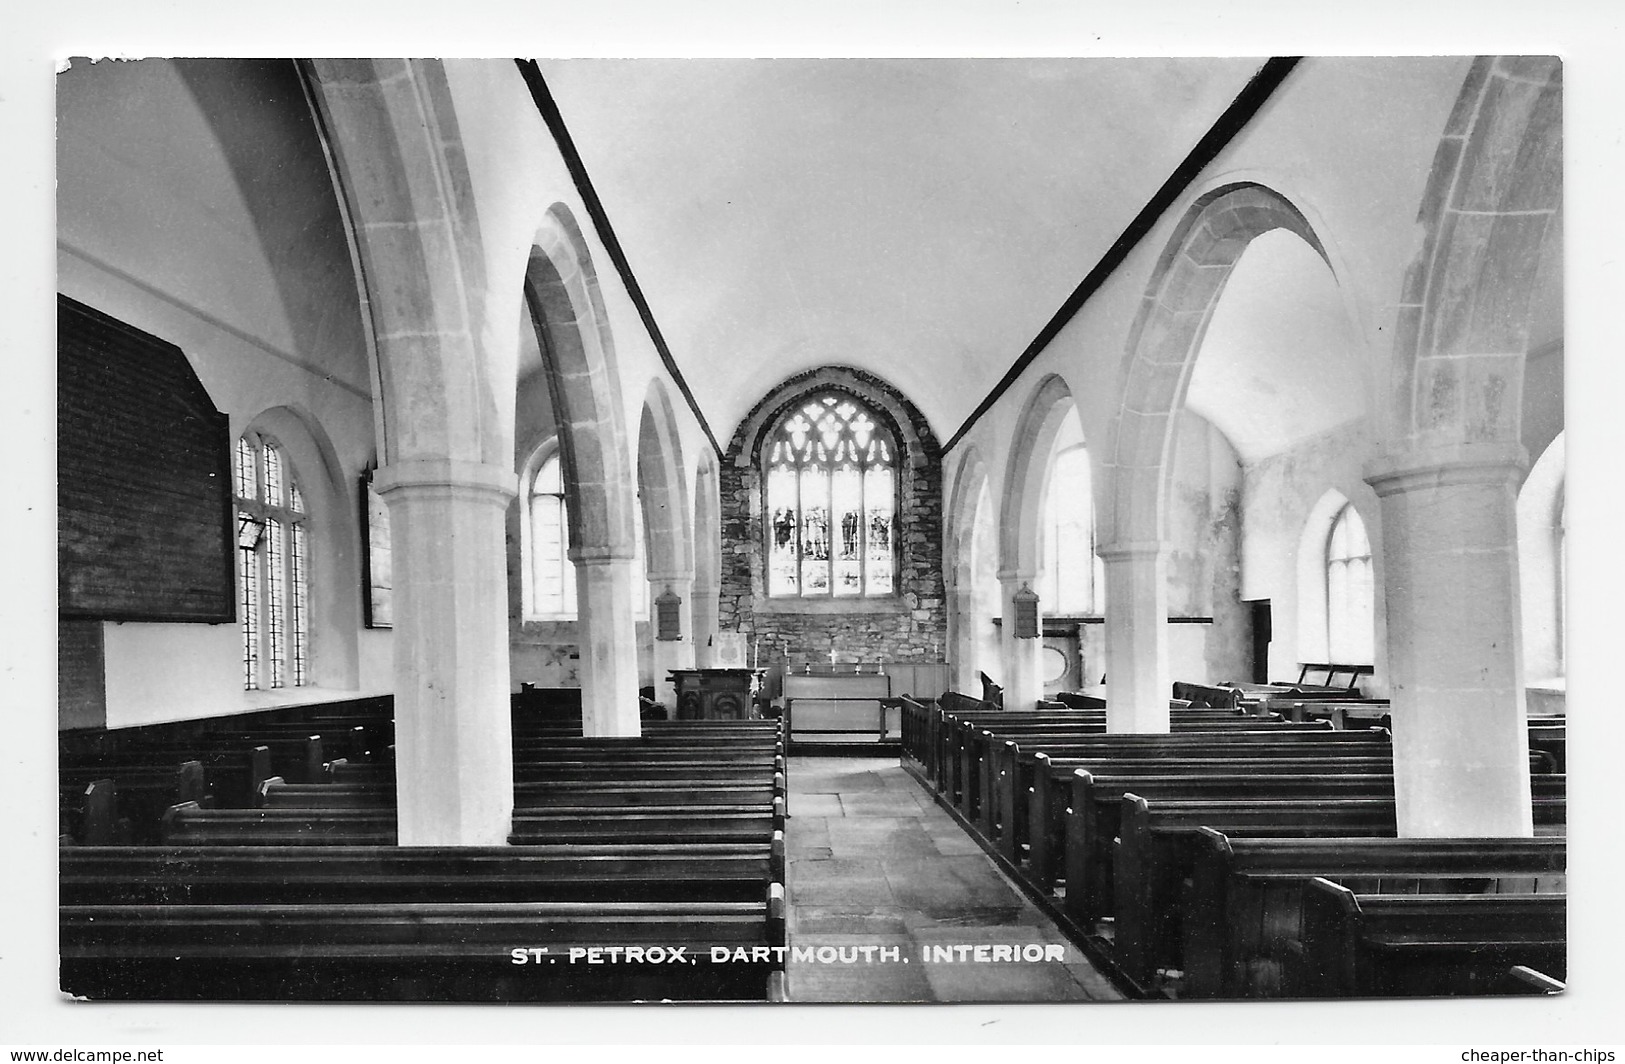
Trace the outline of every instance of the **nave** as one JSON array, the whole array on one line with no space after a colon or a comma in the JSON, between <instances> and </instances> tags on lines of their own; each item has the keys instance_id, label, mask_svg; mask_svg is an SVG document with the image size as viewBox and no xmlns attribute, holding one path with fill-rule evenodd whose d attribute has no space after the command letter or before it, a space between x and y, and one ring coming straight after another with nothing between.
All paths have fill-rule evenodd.
<instances>
[{"instance_id":1,"label":"nave","mask_svg":"<svg viewBox=\"0 0 1625 1064\"><path fill-rule=\"evenodd\" d=\"M846 993L961 1001L976 994L1165 999L1502 995L1566 982L1567 776L1566 461L1561 62L1548 56L994 61L153 60L68 65L59 76L58 395L58 730L67 985L95 997L507 1001L780 1000ZM796 960L795 935L860 934L925 951L951 925L982 936L1045 927L1041 959L979 989L979 961L892 966L873 988L837 964ZM825 765L836 753L898 760L884 773Z\"/></svg>"},{"instance_id":2,"label":"nave","mask_svg":"<svg viewBox=\"0 0 1625 1064\"><path fill-rule=\"evenodd\" d=\"M911 963L805 963L792 956L787 981L789 1000L807 1002L1050 1002L1119 1000L1122 995L1003 874L979 846L894 759L793 756L789 760L790 819L787 834L790 943L808 948L870 946L895 949ZM1060 947L1038 960L992 959L992 952L955 951L951 958L928 960L924 948L970 946Z\"/></svg>"}]
</instances>

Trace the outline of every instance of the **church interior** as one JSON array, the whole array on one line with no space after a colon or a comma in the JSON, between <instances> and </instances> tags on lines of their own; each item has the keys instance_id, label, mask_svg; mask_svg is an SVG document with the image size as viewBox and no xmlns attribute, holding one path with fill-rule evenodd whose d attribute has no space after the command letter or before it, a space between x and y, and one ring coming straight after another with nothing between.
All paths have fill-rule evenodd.
<instances>
[{"instance_id":1,"label":"church interior","mask_svg":"<svg viewBox=\"0 0 1625 1064\"><path fill-rule=\"evenodd\" d=\"M1563 88L1559 59L1505 55L1308 59L544 60L152 59L71 63L57 75L58 704L61 990L95 1001L900 1002L1215 1001L1564 995L1567 963Z\"/></svg>"}]
</instances>

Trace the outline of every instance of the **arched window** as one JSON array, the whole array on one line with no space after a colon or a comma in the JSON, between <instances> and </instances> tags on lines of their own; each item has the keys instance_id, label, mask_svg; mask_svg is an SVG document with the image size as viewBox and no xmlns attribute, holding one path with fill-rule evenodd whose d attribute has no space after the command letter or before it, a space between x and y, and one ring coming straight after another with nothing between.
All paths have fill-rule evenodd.
<instances>
[{"instance_id":1,"label":"arched window","mask_svg":"<svg viewBox=\"0 0 1625 1064\"><path fill-rule=\"evenodd\" d=\"M766 437L764 468L768 587L771 596L830 597L872 597L894 595L896 563L895 536L897 499L896 444L877 416L857 399L842 393L824 393L798 403Z\"/></svg>"},{"instance_id":2,"label":"arched window","mask_svg":"<svg viewBox=\"0 0 1625 1064\"><path fill-rule=\"evenodd\" d=\"M1045 569L1039 593L1047 613L1058 615L1094 615L1103 612L1104 567L1097 555L1090 462L1086 446L1078 444L1061 449L1055 456L1046 503L1044 562Z\"/></svg>"},{"instance_id":3,"label":"arched window","mask_svg":"<svg viewBox=\"0 0 1625 1064\"><path fill-rule=\"evenodd\" d=\"M1374 660L1374 585L1370 542L1361 519L1352 504L1345 504L1333 522L1325 551L1326 564L1327 644L1330 662L1341 664L1372 664Z\"/></svg>"},{"instance_id":4,"label":"arched window","mask_svg":"<svg viewBox=\"0 0 1625 1064\"><path fill-rule=\"evenodd\" d=\"M235 483L239 552L238 603L241 626L244 688L248 690L303 686L310 682L309 652L310 642L309 552L306 501L283 449L272 439L254 431L241 436L236 446Z\"/></svg>"},{"instance_id":5,"label":"arched window","mask_svg":"<svg viewBox=\"0 0 1625 1064\"><path fill-rule=\"evenodd\" d=\"M577 608L577 592L574 566L568 557L569 539L567 506L559 457L556 451L540 464L529 486L528 500L530 557L529 562L530 588L530 610L531 614L553 618L574 618Z\"/></svg>"}]
</instances>

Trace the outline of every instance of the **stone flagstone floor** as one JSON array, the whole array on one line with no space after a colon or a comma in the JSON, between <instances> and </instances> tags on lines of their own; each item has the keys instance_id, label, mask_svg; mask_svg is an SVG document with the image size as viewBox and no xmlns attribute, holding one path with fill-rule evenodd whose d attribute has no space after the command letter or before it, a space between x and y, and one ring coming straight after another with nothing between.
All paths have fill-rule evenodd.
<instances>
[{"instance_id":1,"label":"stone flagstone floor","mask_svg":"<svg viewBox=\"0 0 1625 1064\"><path fill-rule=\"evenodd\" d=\"M787 837L790 945L817 950L825 962L789 959L787 984L791 1002L1036 1002L1122 999L1112 986L1000 870L895 759L793 757L788 763L789 810ZM925 946L1049 946L1048 960L976 962L974 949L953 950L956 961L925 960ZM882 961L880 950L893 947L897 960ZM873 946L866 961L853 947Z\"/></svg>"}]
</instances>

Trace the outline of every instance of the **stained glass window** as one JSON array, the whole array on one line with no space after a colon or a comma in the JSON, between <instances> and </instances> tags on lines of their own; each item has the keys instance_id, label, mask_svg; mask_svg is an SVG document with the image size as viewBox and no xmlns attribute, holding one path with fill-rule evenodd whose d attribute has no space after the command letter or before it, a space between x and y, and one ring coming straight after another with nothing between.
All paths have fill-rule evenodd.
<instances>
[{"instance_id":1,"label":"stained glass window","mask_svg":"<svg viewBox=\"0 0 1625 1064\"><path fill-rule=\"evenodd\" d=\"M1326 558L1328 641L1329 661L1340 664L1372 664L1374 660L1374 587L1371 546L1362 521L1351 504L1346 504L1335 520L1327 542Z\"/></svg>"},{"instance_id":2,"label":"stained glass window","mask_svg":"<svg viewBox=\"0 0 1625 1064\"><path fill-rule=\"evenodd\" d=\"M234 482L239 544L238 600L242 640L243 682L247 690L307 685L310 681L310 633L309 558L306 503L284 450L275 441L255 432L240 437L235 452Z\"/></svg>"},{"instance_id":3,"label":"stained glass window","mask_svg":"<svg viewBox=\"0 0 1625 1064\"><path fill-rule=\"evenodd\" d=\"M830 597L869 597L895 594L896 444L869 409L850 396L832 393L815 396L792 409L767 438L764 466L768 589L771 596Z\"/></svg>"}]
</instances>

